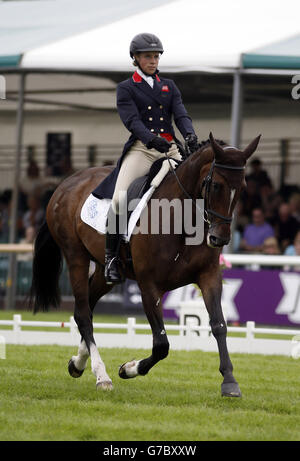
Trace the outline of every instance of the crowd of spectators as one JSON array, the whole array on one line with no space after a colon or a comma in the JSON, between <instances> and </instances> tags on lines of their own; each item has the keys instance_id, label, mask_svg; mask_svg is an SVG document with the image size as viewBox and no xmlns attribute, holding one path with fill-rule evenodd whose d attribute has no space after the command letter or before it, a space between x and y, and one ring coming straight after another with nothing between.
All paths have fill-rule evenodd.
<instances>
[{"instance_id":1,"label":"crowd of spectators","mask_svg":"<svg viewBox=\"0 0 300 461\"><path fill-rule=\"evenodd\" d=\"M45 218L46 207L53 192L63 177L46 176L42 176L37 162L32 158L29 162L26 172L26 176L20 179L17 218L17 240L20 242L33 243L37 232ZM0 195L0 243L7 243L9 240L10 222L11 216L12 194L12 190L6 188ZM66 170L66 174L64 177L68 175Z\"/></svg>"},{"instance_id":2,"label":"crowd of spectators","mask_svg":"<svg viewBox=\"0 0 300 461\"><path fill-rule=\"evenodd\" d=\"M300 188L296 186L275 190L268 174L263 168L259 158L251 161L251 172L246 177L247 187L241 196L236 208L236 225L233 237L233 252L238 252L272 254L300 255ZM38 230L45 217L45 210L50 197L60 181L73 172L72 165L68 161L63 176L55 177L49 171L47 176L41 176L40 170L33 157L29 162L26 175L22 180L20 186L17 227L18 240L29 243L33 241ZM0 242L5 243L9 241L10 210L12 194L11 190L4 190L0 196Z\"/></svg>"},{"instance_id":3,"label":"crowd of spectators","mask_svg":"<svg viewBox=\"0 0 300 461\"><path fill-rule=\"evenodd\" d=\"M236 234L234 246L234 252L240 252L251 253L300 255L300 189L297 185L288 187L284 187L279 190L275 190L268 174L262 167L260 159L256 159L251 162L251 173L246 176L247 187L241 195L236 211Z\"/></svg>"}]
</instances>

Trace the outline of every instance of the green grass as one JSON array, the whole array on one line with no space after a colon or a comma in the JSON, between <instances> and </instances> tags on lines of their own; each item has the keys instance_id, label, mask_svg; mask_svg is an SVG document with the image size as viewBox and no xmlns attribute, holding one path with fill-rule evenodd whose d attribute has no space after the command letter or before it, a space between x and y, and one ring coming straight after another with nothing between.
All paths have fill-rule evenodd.
<instances>
[{"instance_id":1,"label":"green grass","mask_svg":"<svg viewBox=\"0 0 300 461\"><path fill-rule=\"evenodd\" d=\"M263 440L300 440L300 361L287 357L232 354L236 378L239 382L243 395L241 399L222 398L220 394L221 376L218 371L219 359L216 353L171 351L168 358L156 365L147 376L122 381L118 376L118 365L134 357L138 359L145 357L148 352L139 350L107 349L99 350L115 387L112 392L95 391L95 378L90 369L90 360L82 378L72 379L67 372L67 361L78 349L74 347L48 346L17 346L7 345L6 360L0 360L0 440L55 440L142 441Z\"/></svg>"}]
</instances>

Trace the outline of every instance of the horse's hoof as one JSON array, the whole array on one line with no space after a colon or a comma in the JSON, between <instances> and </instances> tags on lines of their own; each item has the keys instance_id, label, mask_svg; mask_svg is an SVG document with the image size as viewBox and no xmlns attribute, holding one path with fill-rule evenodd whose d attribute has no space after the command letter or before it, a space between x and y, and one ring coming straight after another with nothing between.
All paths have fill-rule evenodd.
<instances>
[{"instance_id":1,"label":"horse's hoof","mask_svg":"<svg viewBox=\"0 0 300 461\"><path fill-rule=\"evenodd\" d=\"M74 378L78 378L83 374L84 370L79 370L75 367L74 363L71 358L68 363L68 370L70 375Z\"/></svg>"},{"instance_id":2,"label":"horse's hoof","mask_svg":"<svg viewBox=\"0 0 300 461\"><path fill-rule=\"evenodd\" d=\"M231 397L242 397L242 396L238 383L233 382L231 383L222 383L221 388L221 394L222 396Z\"/></svg>"},{"instance_id":3,"label":"horse's hoof","mask_svg":"<svg viewBox=\"0 0 300 461\"><path fill-rule=\"evenodd\" d=\"M123 379L127 379L136 377L139 373L138 372L138 367L139 361L133 360L134 361L124 363L124 364L119 367L119 377Z\"/></svg>"},{"instance_id":4,"label":"horse's hoof","mask_svg":"<svg viewBox=\"0 0 300 461\"><path fill-rule=\"evenodd\" d=\"M113 390L113 388L112 381L104 381L102 382L97 382L96 385L96 390Z\"/></svg>"}]
</instances>

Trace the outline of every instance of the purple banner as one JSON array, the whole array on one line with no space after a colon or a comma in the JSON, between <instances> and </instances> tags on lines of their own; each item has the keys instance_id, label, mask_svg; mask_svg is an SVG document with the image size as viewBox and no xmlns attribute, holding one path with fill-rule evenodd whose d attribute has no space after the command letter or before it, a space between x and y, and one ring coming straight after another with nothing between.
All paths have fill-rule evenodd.
<instances>
[{"instance_id":1,"label":"purple banner","mask_svg":"<svg viewBox=\"0 0 300 461\"><path fill-rule=\"evenodd\" d=\"M238 321L242 323L252 320L259 324L274 325L291 325L295 326L300 324L300 273L294 272L286 272L274 270L266 270L254 271L238 269L224 270L224 276L225 284L232 284L241 282L233 300L238 312L239 317Z\"/></svg>"},{"instance_id":2,"label":"purple banner","mask_svg":"<svg viewBox=\"0 0 300 461\"><path fill-rule=\"evenodd\" d=\"M265 325L300 326L300 272L287 272L275 270L265 270L253 271L241 269L228 269L224 271L224 280L222 298L222 302L223 310L228 322L233 322L244 323L248 321L253 321L258 324ZM171 317L179 314L179 305L181 301L186 301L190 299L195 299L196 292L194 286L190 285L166 294L164 298L164 311L166 317Z\"/></svg>"}]
</instances>

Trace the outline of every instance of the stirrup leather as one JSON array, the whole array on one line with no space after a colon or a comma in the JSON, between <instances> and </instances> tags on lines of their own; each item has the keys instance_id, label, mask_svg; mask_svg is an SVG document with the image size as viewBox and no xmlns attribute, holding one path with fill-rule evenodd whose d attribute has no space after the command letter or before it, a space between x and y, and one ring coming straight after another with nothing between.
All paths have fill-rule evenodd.
<instances>
[{"instance_id":1,"label":"stirrup leather","mask_svg":"<svg viewBox=\"0 0 300 461\"><path fill-rule=\"evenodd\" d=\"M118 257L116 256L108 257L110 256L106 255L104 275L107 283L120 283L124 280L120 274L118 267Z\"/></svg>"}]
</instances>

